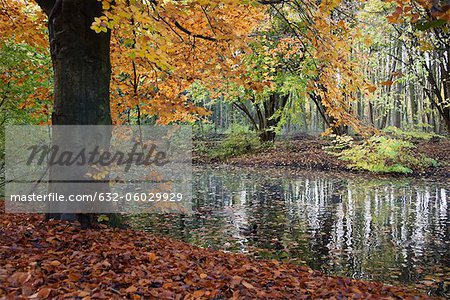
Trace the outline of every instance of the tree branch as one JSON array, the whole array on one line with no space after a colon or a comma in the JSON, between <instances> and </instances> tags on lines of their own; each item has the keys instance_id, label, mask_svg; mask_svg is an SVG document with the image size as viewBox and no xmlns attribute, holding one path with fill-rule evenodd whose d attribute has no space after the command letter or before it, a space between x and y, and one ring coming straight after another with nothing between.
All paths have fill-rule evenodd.
<instances>
[{"instance_id":1,"label":"tree branch","mask_svg":"<svg viewBox=\"0 0 450 300\"><path fill-rule=\"evenodd\" d=\"M199 38L211 41L216 41L218 40L212 37L206 36L205 36L198 34L194 34L190 31L185 28L180 24L176 21L175 20L174 24L177 28L188 35L193 37L195 38Z\"/></svg>"},{"instance_id":2,"label":"tree branch","mask_svg":"<svg viewBox=\"0 0 450 300\"><path fill-rule=\"evenodd\" d=\"M261 4L265 5L269 5L282 3L286 0L259 0L261 1L257 1Z\"/></svg>"},{"instance_id":3,"label":"tree branch","mask_svg":"<svg viewBox=\"0 0 450 300\"><path fill-rule=\"evenodd\" d=\"M56 0L35 0L37 3L45 13L48 17L49 16L55 4Z\"/></svg>"},{"instance_id":4,"label":"tree branch","mask_svg":"<svg viewBox=\"0 0 450 300\"><path fill-rule=\"evenodd\" d=\"M259 129L257 124L247 107L246 107L244 103L233 102L232 104L236 107L248 117L252 124L255 130L256 131L260 130Z\"/></svg>"}]
</instances>

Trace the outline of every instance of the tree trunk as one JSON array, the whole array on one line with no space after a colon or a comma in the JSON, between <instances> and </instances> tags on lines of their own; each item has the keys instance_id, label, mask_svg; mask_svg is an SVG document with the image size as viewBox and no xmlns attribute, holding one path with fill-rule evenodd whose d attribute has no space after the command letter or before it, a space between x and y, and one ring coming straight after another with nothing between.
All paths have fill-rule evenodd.
<instances>
[{"instance_id":1,"label":"tree trunk","mask_svg":"<svg viewBox=\"0 0 450 300\"><path fill-rule=\"evenodd\" d=\"M283 95L276 93L271 94L267 100L263 102L264 114L260 116L264 119L259 122L265 126L260 127L260 132L259 137L262 142L274 141L276 134L274 128L277 126L281 119L281 116L279 115L275 117L274 114L279 110L283 110L287 103L290 95Z\"/></svg>"},{"instance_id":2,"label":"tree trunk","mask_svg":"<svg viewBox=\"0 0 450 300\"><path fill-rule=\"evenodd\" d=\"M253 115L248 107L242 102L238 101L233 103L233 106L239 109L245 117L247 117L255 131L258 132L261 142L274 141L276 134L273 128L277 126L281 119L281 116L274 117L274 114L279 110L283 110L287 103L290 95L281 95L277 93L271 94L270 96L261 103L257 102L254 95L250 98L250 102L254 110L254 114Z\"/></svg>"},{"instance_id":3,"label":"tree trunk","mask_svg":"<svg viewBox=\"0 0 450 300\"><path fill-rule=\"evenodd\" d=\"M94 18L102 15L102 4L96 0L36 0L47 15L49 20L48 24L51 55L54 73L54 102L52 118L52 125L112 125L109 103L109 88L111 71L110 60L110 33L96 33L90 28ZM46 216L48 218L72 220L78 219L84 228L90 225L90 216L85 214L54 214ZM50 168L50 177L53 172Z\"/></svg>"},{"instance_id":4,"label":"tree trunk","mask_svg":"<svg viewBox=\"0 0 450 300\"><path fill-rule=\"evenodd\" d=\"M401 82L397 82L396 85L396 92L394 96L393 122L393 125L398 128L401 128L401 122L403 110L402 103L402 91L404 88L403 84ZM397 48L397 57L401 60L400 65L397 69L401 72L403 72L403 66L402 62L404 58L403 55L402 46L401 42L399 42ZM391 72L391 80L393 80L393 77ZM394 72L396 71L398 70L394 70Z\"/></svg>"},{"instance_id":5,"label":"tree trunk","mask_svg":"<svg viewBox=\"0 0 450 300\"><path fill-rule=\"evenodd\" d=\"M348 134L348 126L346 125L340 125L336 126L337 120L333 117L327 114L326 110L327 109L323 106L321 97L313 92L309 93L310 99L312 99L316 106L317 110L320 114L324 122L325 126L331 128L333 133L334 134L339 135Z\"/></svg>"}]
</instances>

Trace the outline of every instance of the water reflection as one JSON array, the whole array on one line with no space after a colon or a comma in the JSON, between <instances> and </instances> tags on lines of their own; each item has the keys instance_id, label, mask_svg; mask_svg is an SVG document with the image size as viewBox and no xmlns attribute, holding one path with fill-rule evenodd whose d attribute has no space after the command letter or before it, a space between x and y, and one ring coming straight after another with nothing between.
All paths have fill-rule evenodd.
<instances>
[{"instance_id":1,"label":"water reflection","mask_svg":"<svg viewBox=\"0 0 450 300\"><path fill-rule=\"evenodd\" d=\"M222 170L208 170L195 173L195 180L193 189L195 214L191 216L168 215L134 216L131 221L136 226L154 232L169 235L200 246L252 254L257 257L275 258L308 265L326 272L365 279L392 282L411 283L436 295L449 295L450 273L450 213L448 195L448 185L442 183L401 180L366 180L359 178L346 178L311 172L300 174L279 174L273 171L260 171L242 169L238 171Z\"/></svg>"}]
</instances>

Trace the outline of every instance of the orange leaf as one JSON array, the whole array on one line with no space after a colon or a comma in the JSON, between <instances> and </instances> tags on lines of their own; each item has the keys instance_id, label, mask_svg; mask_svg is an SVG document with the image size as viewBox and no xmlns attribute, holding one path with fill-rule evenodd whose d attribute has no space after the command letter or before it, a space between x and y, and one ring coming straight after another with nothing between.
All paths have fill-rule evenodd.
<instances>
[{"instance_id":1,"label":"orange leaf","mask_svg":"<svg viewBox=\"0 0 450 300\"><path fill-rule=\"evenodd\" d=\"M377 87L373 85L369 85L367 88L367 90L371 93L375 92L377 88Z\"/></svg>"},{"instance_id":2,"label":"orange leaf","mask_svg":"<svg viewBox=\"0 0 450 300\"><path fill-rule=\"evenodd\" d=\"M165 289L167 289L171 288L172 284L168 282L169 283L164 283L162 287Z\"/></svg>"},{"instance_id":3,"label":"orange leaf","mask_svg":"<svg viewBox=\"0 0 450 300\"><path fill-rule=\"evenodd\" d=\"M79 281L82 277L82 275L77 273L72 273L68 275L68 280L72 282L75 282ZM84 296L79 296L82 297Z\"/></svg>"},{"instance_id":4,"label":"orange leaf","mask_svg":"<svg viewBox=\"0 0 450 300\"><path fill-rule=\"evenodd\" d=\"M58 266L62 264L58 261L56 260L55 260L50 263L52 266Z\"/></svg>"},{"instance_id":5,"label":"orange leaf","mask_svg":"<svg viewBox=\"0 0 450 300\"><path fill-rule=\"evenodd\" d=\"M193 293L193 295L196 299L197 298L198 298L204 295L205 292L200 290L196 291Z\"/></svg>"},{"instance_id":6,"label":"orange leaf","mask_svg":"<svg viewBox=\"0 0 450 300\"><path fill-rule=\"evenodd\" d=\"M387 19L389 23L394 24L398 22L398 17L397 17L393 15L389 16L387 16L386 19Z\"/></svg>"},{"instance_id":7,"label":"orange leaf","mask_svg":"<svg viewBox=\"0 0 450 300\"><path fill-rule=\"evenodd\" d=\"M155 261L157 257L156 258L156 254L152 252L153 253L149 253L148 258L149 260L153 262L154 261Z\"/></svg>"},{"instance_id":8,"label":"orange leaf","mask_svg":"<svg viewBox=\"0 0 450 300\"><path fill-rule=\"evenodd\" d=\"M379 85L386 86L390 86L395 82L391 81L384 81L379 83L381 84Z\"/></svg>"},{"instance_id":9,"label":"orange leaf","mask_svg":"<svg viewBox=\"0 0 450 300\"><path fill-rule=\"evenodd\" d=\"M124 291L128 293L133 293L137 291L137 287L136 287L133 285L129 287Z\"/></svg>"}]
</instances>

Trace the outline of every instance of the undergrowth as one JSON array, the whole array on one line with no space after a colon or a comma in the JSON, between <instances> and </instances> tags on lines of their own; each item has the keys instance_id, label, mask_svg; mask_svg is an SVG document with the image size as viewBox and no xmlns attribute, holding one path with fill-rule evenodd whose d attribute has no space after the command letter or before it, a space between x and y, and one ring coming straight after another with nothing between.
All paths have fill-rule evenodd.
<instances>
[{"instance_id":1,"label":"undergrowth","mask_svg":"<svg viewBox=\"0 0 450 300\"><path fill-rule=\"evenodd\" d=\"M215 148L211 150L210 155L212 158L223 159L228 157L237 156L255 151L259 149L261 145L259 138L255 133L231 133Z\"/></svg>"},{"instance_id":2,"label":"undergrowth","mask_svg":"<svg viewBox=\"0 0 450 300\"><path fill-rule=\"evenodd\" d=\"M410 173L418 171L422 171L430 167L437 166L437 161L426 156L418 152L416 147L412 141L419 140L428 140L434 138L440 138L440 136L431 133L404 131L395 127L388 127L383 135L376 135L360 143L355 142L351 136L332 136L332 145L323 148L327 151L335 155L340 159L349 162L349 167L356 170L363 170L378 173Z\"/></svg>"},{"instance_id":3,"label":"undergrowth","mask_svg":"<svg viewBox=\"0 0 450 300\"><path fill-rule=\"evenodd\" d=\"M209 157L216 159L224 159L230 157L242 155L244 154L258 151L262 149L267 146L261 143L259 138L256 132L252 131L246 127L241 125L235 124L226 132L227 136L219 145L209 151Z\"/></svg>"},{"instance_id":4,"label":"undergrowth","mask_svg":"<svg viewBox=\"0 0 450 300\"><path fill-rule=\"evenodd\" d=\"M423 140L427 141L432 139L435 138L439 139L444 137L435 133L426 132L415 129L409 130L406 131L394 126L390 126L383 129L383 132L390 136L401 139L410 141L415 140Z\"/></svg>"}]
</instances>

